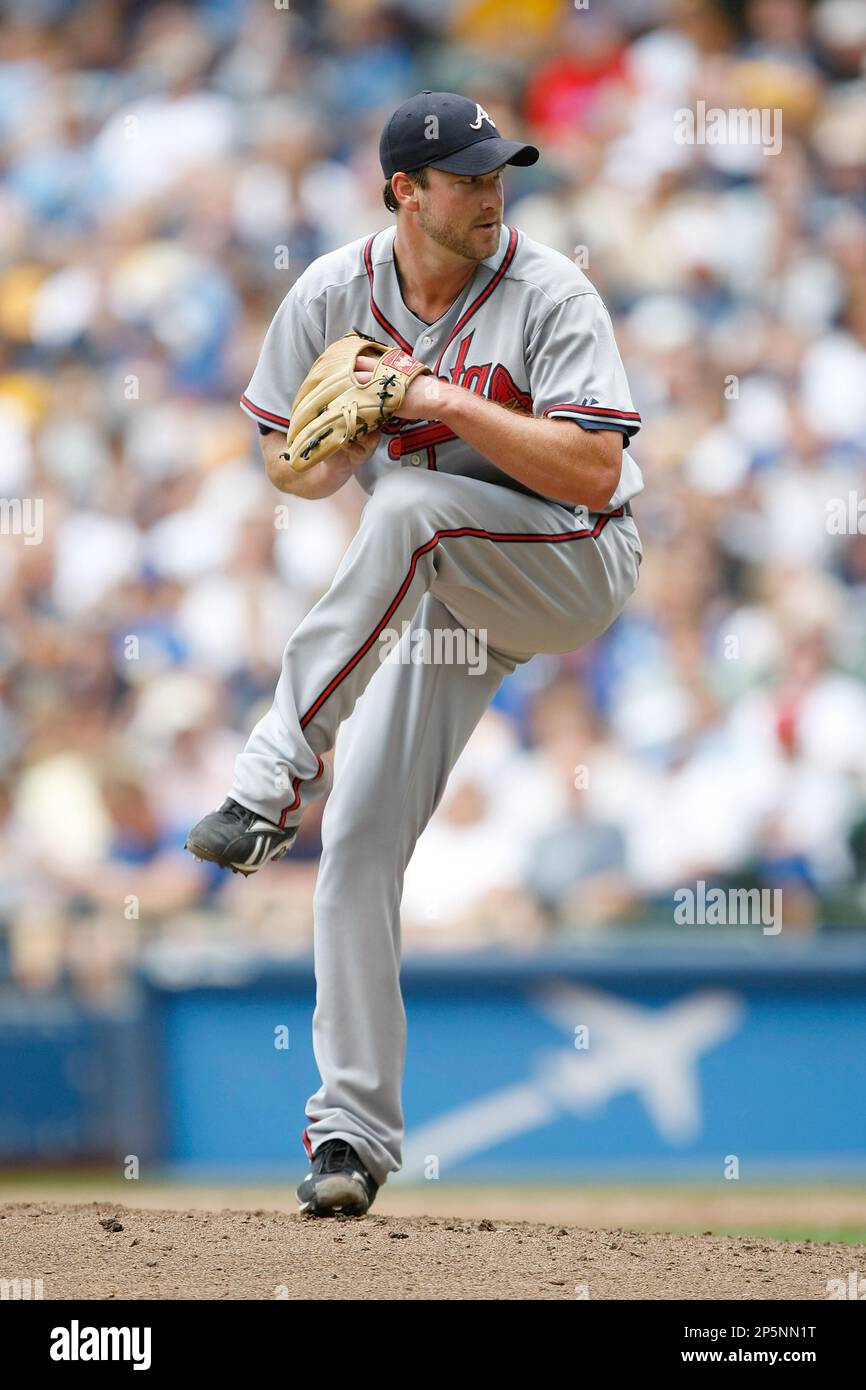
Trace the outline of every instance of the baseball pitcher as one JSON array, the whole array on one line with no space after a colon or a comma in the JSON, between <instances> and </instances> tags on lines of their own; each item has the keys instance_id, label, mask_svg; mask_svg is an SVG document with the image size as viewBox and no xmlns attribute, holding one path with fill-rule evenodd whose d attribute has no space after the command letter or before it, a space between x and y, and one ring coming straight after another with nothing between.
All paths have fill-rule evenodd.
<instances>
[{"instance_id":1,"label":"baseball pitcher","mask_svg":"<svg viewBox=\"0 0 866 1390\"><path fill-rule=\"evenodd\" d=\"M407 1026L400 986L400 906L404 872L420 835L441 799L452 767L505 676L536 653L567 653L594 639L612 624L637 585L643 549L629 503L644 485L627 445L640 426L604 302L572 261L503 222L502 168L536 162L538 149L502 137L483 107L459 94L423 91L393 112L379 139L385 199L396 225L317 258L299 277L274 315L241 405L258 425L268 478L282 491L311 499L329 496L354 476L369 499L328 591L300 623L286 646L272 707L250 733L226 801L191 830L186 846L194 855L248 875L290 850L306 806L328 789L323 754L334 747L333 787L322 820L322 852L314 900L315 1007L312 1038L322 1086L307 1102L303 1138L311 1169L297 1190L302 1213L364 1215L387 1176L401 1167L403 1069ZM449 628L484 643L486 662L385 660L395 635L437 651L435 634Z\"/></svg>"}]
</instances>

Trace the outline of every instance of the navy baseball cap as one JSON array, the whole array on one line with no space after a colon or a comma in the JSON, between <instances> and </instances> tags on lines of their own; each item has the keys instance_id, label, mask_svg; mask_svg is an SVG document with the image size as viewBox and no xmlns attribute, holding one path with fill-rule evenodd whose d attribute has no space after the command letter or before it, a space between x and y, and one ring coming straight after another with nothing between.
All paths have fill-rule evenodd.
<instances>
[{"instance_id":1,"label":"navy baseball cap","mask_svg":"<svg viewBox=\"0 0 866 1390\"><path fill-rule=\"evenodd\" d=\"M531 165L540 158L539 150L531 145L503 138L481 105L459 94L424 90L394 110L381 133L379 149L382 169L387 179L399 171L407 172L427 164L453 173L470 175L485 174L504 164Z\"/></svg>"}]
</instances>

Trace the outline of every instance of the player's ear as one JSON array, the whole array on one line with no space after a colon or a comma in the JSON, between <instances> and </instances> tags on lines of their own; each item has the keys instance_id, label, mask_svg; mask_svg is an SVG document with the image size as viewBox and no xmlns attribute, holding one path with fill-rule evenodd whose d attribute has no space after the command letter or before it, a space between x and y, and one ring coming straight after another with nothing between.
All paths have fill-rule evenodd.
<instances>
[{"instance_id":1,"label":"player's ear","mask_svg":"<svg viewBox=\"0 0 866 1390\"><path fill-rule=\"evenodd\" d=\"M419 200L417 196L417 190L418 184L407 173L399 172L393 176L392 185L392 190L399 201L408 195L410 201L399 203L411 211L417 211L419 207Z\"/></svg>"}]
</instances>

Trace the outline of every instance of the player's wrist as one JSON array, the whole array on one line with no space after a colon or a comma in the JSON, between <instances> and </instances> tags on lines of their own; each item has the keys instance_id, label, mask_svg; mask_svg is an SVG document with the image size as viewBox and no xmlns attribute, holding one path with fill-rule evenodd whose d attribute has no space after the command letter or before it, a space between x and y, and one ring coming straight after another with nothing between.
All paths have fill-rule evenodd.
<instances>
[{"instance_id":1,"label":"player's wrist","mask_svg":"<svg viewBox=\"0 0 866 1390\"><path fill-rule=\"evenodd\" d=\"M308 477L311 490L309 496L319 498L330 496L342 487L355 470L346 452L342 450L327 457L300 477Z\"/></svg>"},{"instance_id":2,"label":"player's wrist","mask_svg":"<svg viewBox=\"0 0 866 1390\"><path fill-rule=\"evenodd\" d=\"M474 394L465 388L437 377L435 392L435 401L431 402L431 410L428 418L437 420L441 423L452 425L462 417L462 406L465 398ZM427 379L421 378L422 383Z\"/></svg>"},{"instance_id":3,"label":"player's wrist","mask_svg":"<svg viewBox=\"0 0 866 1390\"><path fill-rule=\"evenodd\" d=\"M330 495L341 487L353 470L348 466L340 469L336 453L308 470L298 471L294 469L286 462L282 460L279 469L269 469L269 476L272 483L283 493L307 500L317 500Z\"/></svg>"}]
</instances>

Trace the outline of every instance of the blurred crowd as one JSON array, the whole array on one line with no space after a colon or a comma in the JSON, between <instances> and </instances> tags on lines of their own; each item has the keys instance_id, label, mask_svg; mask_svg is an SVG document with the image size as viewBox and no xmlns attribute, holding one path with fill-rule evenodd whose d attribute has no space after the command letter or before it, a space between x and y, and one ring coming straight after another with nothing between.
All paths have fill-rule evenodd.
<instances>
[{"instance_id":1,"label":"blurred crowd","mask_svg":"<svg viewBox=\"0 0 866 1390\"><path fill-rule=\"evenodd\" d=\"M536 166L506 170L506 221L579 261L609 306L642 428L631 447L648 484L634 508L646 552L638 591L616 626L584 651L535 658L507 679L464 753L405 876L405 949L556 942L642 923L671 927L674 889L696 883L783 888L786 935L866 924L866 7L859 1L594 0L585 9L559 0L337 0L171 3L29 0L0 6L0 595L0 970L35 988L66 972L96 991L145 949L236 943L280 953L309 950L322 802L309 811L295 853L248 882L194 862L181 848L189 826L226 796L235 755L270 702L286 638L328 585L367 500L354 481L326 501L292 500L267 484L254 428L237 404L276 306L311 259L386 225L378 135L393 107L421 88L461 91L482 103L506 135L540 145ZM697 105L782 112L779 150L755 142L683 143L675 137L675 113Z\"/></svg>"}]
</instances>

